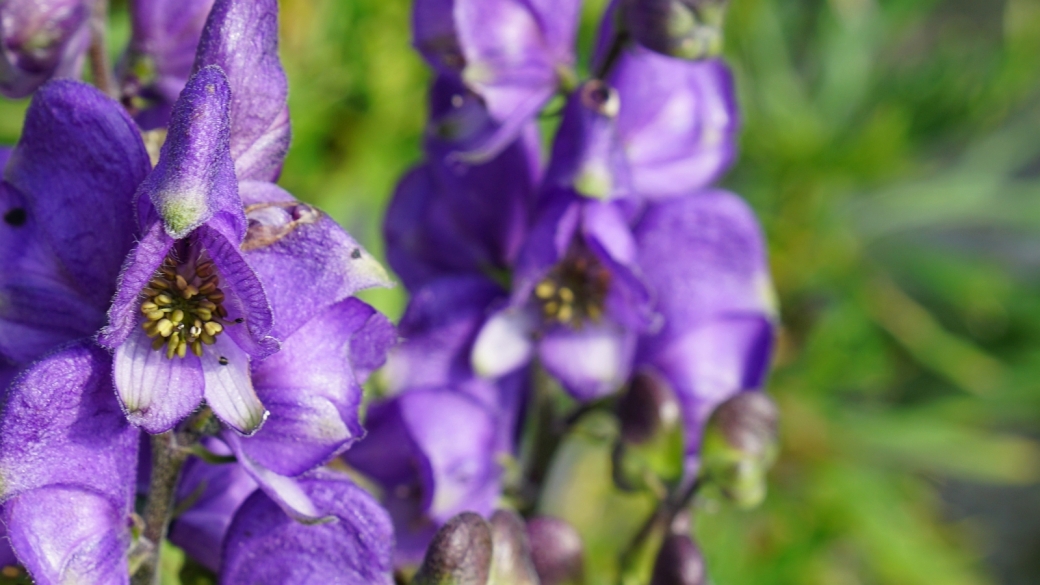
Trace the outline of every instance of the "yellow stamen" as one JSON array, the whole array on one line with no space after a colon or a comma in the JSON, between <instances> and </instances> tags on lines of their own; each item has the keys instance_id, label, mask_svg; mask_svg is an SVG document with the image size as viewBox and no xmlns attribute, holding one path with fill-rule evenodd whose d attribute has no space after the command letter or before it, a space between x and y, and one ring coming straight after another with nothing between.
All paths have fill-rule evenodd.
<instances>
[{"instance_id":1,"label":"yellow stamen","mask_svg":"<svg viewBox=\"0 0 1040 585\"><path fill-rule=\"evenodd\" d=\"M177 309L172 312L170 319L174 324L181 324L184 320L185 314L181 309Z\"/></svg>"},{"instance_id":2,"label":"yellow stamen","mask_svg":"<svg viewBox=\"0 0 1040 585\"><path fill-rule=\"evenodd\" d=\"M174 328L174 324L168 319L162 319L155 324L155 329L158 333L164 337L171 337L171 332L172 334Z\"/></svg>"},{"instance_id":3,"label":"yellow stamen","mask_svg":"<svg viewBox=\"0 0 1040 585\"><path fill-rule=\"evenodd\" d=\"M204 332L214 337L223 331L223 326L219 323L211 321L204 324Z\"/></svg>"}]
</instances>

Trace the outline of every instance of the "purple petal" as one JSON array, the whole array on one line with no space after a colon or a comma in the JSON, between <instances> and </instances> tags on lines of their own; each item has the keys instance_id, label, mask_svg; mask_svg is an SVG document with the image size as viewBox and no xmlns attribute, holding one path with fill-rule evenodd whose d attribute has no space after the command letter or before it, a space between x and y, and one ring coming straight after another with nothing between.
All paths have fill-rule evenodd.
<instances>
[{"instance_id":1,"label":"purple petal","mask_svg":"<svg viewBox=\"0 0 1040 585\"><path fill-rule=\"evenodd\" d=\"M538 355L546 370L559 380L566 390L577 399L584 402L596 399L615 392L628 377L631 370L636 338L634 334L612 323L587 323L576 329L559 325L547 332L538 346Z\"/></svg>"},{"instance_id":2,"label":"purple petal","mask_svg":"<svg viewBox=\"0 0 1040 585\"><path fill-rule=\"evenodd\" d=\"M145 108L134 116L145 130L168 126L172 106L190 77L203 27L213 4L213 0L192 0L173 2L166 0L138 0L131 11L132 36L125 60L120 66L124 97L135 97L134 107Z\"/></svg>"},{"instance_id":3,"label":"purple petal","mask_svg":"<svg viewBox=\"0 0 1040 585\"><path fill-rule=\"evenodd\" d=\"M393 583L390 557L393 544L392 525L384 510L363 490L352 483L346 476L327 470L319 470L301 481L301 485L315 502L339 521L310 527L293 522L264 493L256 493L247 500L236 515L226 538L221 582L230 583L250 582L271 583L334 583L346 585L389 585Z\"/></svg>"},{"instance_id":4,"label":"purple petal","mask_svg":"<svg viewBox=\"0 0 1040 585\"><path fill-rule=\"evenodd\" d=\"M278 56L278 8L276 0L216 0L204 29L195 64L197 70L212 65L219 66L227 75L232 92L231 115L231 155L235 162L235 172L240 180L274 181L279 173L291 139L287 101L288 84Z\"/></svg>"},{"instance_id":5,"label":"purple petal","mask_svg":"<svg viewBox=\"0 0 1040 585\"><path fill-rule=\"evenodd\" d=\"M651 205L635 231L644 278L657 297L657 310L665 318L662 330L647 342L643 352L652 355L655 345L667 339L682 335L705 320L721 314L754 314L770 316L775 312L763 238L755 215L742 200L731 194L719 191L710 191Z\"/></svg>"},{"instance_id":6,"label":"purple petal","mask_svg":"<svg viewBox=\"0 0 1040 585\"><path fill-rule=\"evenodd\" d=\"M37 92L28 110L21 140L11 155L3 177L22 198L27 215L33 219L40 239L56 256L71 288L98 307L107 306L122 261L133 242L134 224L132 202L135 189L148 172L150 163L136 126L117 103L90 86L73 81L56 81Z\"/></svg>"},{"instance_id":7,"label":"purple petal","mask_svg":"<svg viewBox=\"0 0 1040 585\"><path fill-rule=\"evenodd\" d=\"M245 219L229 148L229 112L231 93L225 73L216 67L206 67L198 71L188 83L174 107L168 136L162 148L158 163L139 191L140 197L149 199L162 219L167 233L175 239L181 239L193 230L214 218L230 228L237 242L245 236Z\"/></svg>"},{"instance_id":8,"label":"purple petal","mask_svg":"<svg viewBox=\"0 0 1040 585\"><path fill-rule=\"evenodd\" d=\"M233 464L212 465L194 457L187 463L176 495L179 502L191 501L193 505L188 510L176 517L170 528L170 541L185 550L190 557L212 570L219 571L221 563L221 554L224 537L236 512L242 504L257 488L257 484L242 466ZM212 441L206 445L213 451L223 455L231 454L220 442Z\"/></svg>"},{"instance_id":9,"label":"purple petal","mask_svg":"<svg viewBox=\"0 0 1040 585\"><path fill-rule=\"evenodd\" d=\"M167 358L165 351L152 350L152 341L141 328L137 328L115 351L114 379L116 389L129 421L149 432L155 434L168 431L194 411L202 403L205 380L199 359L189 352L185 358Z\"/></svg>"},{"instance_id":10,"label":"purple petal","mask_svg":"<svg viewBox=\"0 0 1040 585\"><path fill-rule=\"evenodd\" d=\"M52 77L79 77L85 53L90 41L89 19L91 5L83 0L59 0L47 2L36 0L7 0L0 4L0 94L10 98L21 98L29 95Z\"/></svg>"},{"instance_id":11,"label":"purple petal","mask_svg":"<svg viewBox=\"0 0 1040 585\"><path fill-rule=\"evenodd\" d=\"M4 479L1 495L10 539L21 561L39 582L66 582L70 579L101 583L127 583L126 549L129 542L128 523L136 474L138 432L127 423L112 393L111 362L107 353L85 341L68 346L36 363L11 386L6 406L0 418L0 474Z\"/></svg>"},{"instance_id":12,"label":"purple petal","mask_svg":"<svg viewBox=\"0 0 1040 585\"><path fill-rule=\"evenodd\" d=\"M487 516L493 509L501 490L501 471L496 460L498 440L495 417L475 400L461 393L445 389L420 389L406 392L372 408L367 419L368 437L346 453L345 457L351 465L379 482L385 490L387 507L397 528L399 562L418 562L436 527L460 512L470 510Z\"/></svg>"},{"instance_id":13,"label":"purple petal","mask_svg":"<svg viewBox=\"0 0 1040 585\"><path fill-rule=\"evenodd\" d=\"M301 523L313 524L329 521L328 517L319 510L296 479L280 475L256 462L244 451L243 444L245 439L234 433L225 432L220 436L231 449L242 467L268 496L289 516Z\"/></svg>"},{"instance_id":14,"label":"purple petal","mask_svg":"<svg viewBox=\"0 0 1040 585\"><path fill-rule=\"evenodd\" d=\"M331 307L299 329L283 343L282 350L254 366L254 383L263 402L271 411L271 415L261 431L251 438L241 440L242 449L254 462L282 475L295 476L324 463L364 434L358 419L358 410L362 396L362 390L352 372L350 359L356 335L364 331L375 310L357 299L348 299Z\"/></svg>"},{"instance_id":15,"label":"purple petal","mask_svg":"<svg viewBox=\"0 0 1040 585\"><path fill-rule=\"evenodd\" d=\"M108 323L102 330L98 339L99 344L109 349L114 349L124 342L134 331L137 326L141 301L141 292L152 278L174 245L174 240L165 231L160 222L153 222L126 258L124 266L118 280L118 286L108 314Z\"/></svg>"},{"instance_id":16,"label":"purple petal","mask_svg":"<svg viewBox=\"0 0 1040 585\"><path fill-rule=\"evenodd\" d=\"M366 316L363 325L351 336L350 349L350 361L353 367L355 377L359 384L364 384L372 373L383 366L387 361L389 351L399 343L399 336L397 328L386 316L359 300L355 299L347 299L351 302L362 307L359 311Z\"/></svg>"},{"instance_id":17,"label":"purple petal","mask_svg":"<svg viewBox=\"0 0 1040 585\"><path fill-rule=\"evenodd\" d=\"M395 392L410 387L443 385L472 376L470 353L477 334L494 304L502 304L506 299L506 292L499 285L481 276L460 276L438 279L416 291L400 321L400 335L405 341L392 351L385 373L388 386Z\"/></svg>"},{"instance_id":18,"label":"purple petal","mask_svg":"<svg viewBox=\"0 0 1040 585\"><path fill-rule=\"evenodd\" d=\"M616 64L608 82L617 89L622 105L616 122L629 164L634 192L651 199L687 194L710 185L728 169L736 157L736 143L739 121L732 76L725 64L717 59L690 61L663 56L639 47L634 47L624 53Z\"/></svg>"},{"instance_id":19,"label":"purple petal","mask_svg":"<svg viewBox=\"0 0 1040 585\"><path fill-rule=\"evenodd\" d=\"M687 452L692 458L698 451L704 426L715 407L741 391L761 388L769 368L773 342L773 326L770 320L758 315L731 315L709 320L687 332L659 350L651 363L666 376L674 388L682 406L686 434Z\"/></svg>"},{"instance_id":20,"label":"purple petal","mask_svg":"<svg viewBox=\"0 0 1040 585\"><path fill-rule=\"evenodd\" d=\"M495 378L515 371L526 365L534 354L535 346L534 336L539 327L539 316L533 311L523 308L515 308L511 307L494 314L484 323L473 345L472 358L472 368L478 375L488 378Z\"/></svg>"},{"instance_id":21,"label":"purple petal","mask_svg":"<svg viewBox=\"0 0 1040 585\"><path fill-rule=\"evenodd\" d=\"M248 237L243 245L247 260L260 277L276 316L273 336L284 340L298 328L330 306L366 288L392 285L382 266L333 220L312 206L293 200L251 205L248 210L250 225Z\"/></svg>"},{"instance_id":22,"label":"purple petal","mask_svg":"<svg viewBox=\"0 0 1040 585\"><path fill-rule=\"evenodd\" d=\"M221 421L243 435L251 435L257 431L266 418L268 413L254 389L250 374L250 356L233 341L226 336L221 335L216 338L214 345L205 348L200 359L205 388L204 393L206 402Z\"/></svg>"}]
</instances>

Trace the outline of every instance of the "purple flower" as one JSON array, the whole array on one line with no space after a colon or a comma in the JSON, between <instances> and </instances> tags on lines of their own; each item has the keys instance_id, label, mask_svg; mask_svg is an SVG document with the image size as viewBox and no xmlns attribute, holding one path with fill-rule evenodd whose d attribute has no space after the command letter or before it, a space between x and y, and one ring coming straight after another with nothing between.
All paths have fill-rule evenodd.
<instances>
[{"instance_id":1,"label":"purple flower","mask_svg":"<svg viewBox=\"0 0 1040 585\"><path fill-rule=\"evenodd\" d=\"M21 98L29 95L51 78L60 77L77 77L82 67L85 52L90 42L89 18L91 5L84 0L7 0L0 4L0 94L12 98Z\"/></svg>"},{"instance_id":2,"label":"purple flower","mask_svg":"<svg viewBox=\"0 0 1040 585\"><path fill-rule=\"evenodd\" d=\"M431 91L432 118L426 142L427 161L409 172L399 183L384 222L388 261L408 288L413 291L438 276L469 274L496 274L508 270L514 263L526 234L540 175L538 135L533 125L527 127L521 137L489 161L473 165L450 161L452 151L478 140L494 125L472 95L449 78L441 76Z\"/></svg>"},{"instance_id":3,"label":"purple flower","mask_svg":"<svg viewBox=\"0 0 1040 585\"><path fill-rule=\"evenodd\" d=\"M119 67L122 86L122 99L135 113L135 118L144 130L167 126L175 102L192 74L199 42L214 0L138 0L132 4L131 13L132 36L126 53Z\"/></svg>"},{"instance_id":4,"label":"purple flower","mask_svg":"<svg viewBox=\"0 0 1040 585\"><path fill-rule=\"evenodd\" d=\"M221 570L221 582L298 583L328 582L349 585L392 585L391 549L393 540L392 524L386 513L370 495L350 481L345 475L329 470L316 470L300 480L301 487L316 504L336 520L318 525L299 524L290 519L261 491L257 491L245 501L234 518L224 543L224 560Z\"/></svg>"},{"instance_id":5,"label":"purple flower","mask_svg":"<svg viewBox=\"0 0 1040 585\"><path fill-rule=\"evenodd\" d=\"M581 2L573 0L551 2L546 0L418 0L413 9L414 45L437 72L458 79L483 100L491 116L500 126L479 149L483 156L489 156L512 141L564 82L570 83L575 60L574 45Z\"/></svg>"},{"instance_id":6,"label":"purple flower","mask_svg":"<svg viewBox=\"0 0 1040 585\"><path fill-rule=\"evenodd\" d=\"M704 425L716 406L740 392L762 389L770 364L776 311L761 232L754 214L739 197L720 191L708 191L652 205L634 230L644 277L654 293L662 321L660 330L640 340L637 362L662 374L679 398L686 429L687 452L691 465L695 465Z\"/></svg>"},{"instance_id":7,"label":"purple flower","mask_svg":"<svg viewBox=\"0 0 1040 585\"><path fill-rule=\"evenodd\" d=\"M440 526L458 513L469 510L488 516L493 510L501 489L501 470L496 460L498 436L493 414L475 399L452 388L422 388L407 391L371 408L366 421L368 436L343 456L349 464L376 482L384 491L383 503L393 519L397 538L395 565L415 565L421 561L426 547Z\"/></svg>"},{"instance_id":8,"label":"purple flower","mask_svg":"<svg viewBox=\"0 0 1040 585\"><path fill-rule=\"evenodd\" d=\"M722 47L722 29L727 0L620 0L620 11L625 29L642 45L661 54L688 59L696 59L720 54Z\"/></svg>"}]
</instances>

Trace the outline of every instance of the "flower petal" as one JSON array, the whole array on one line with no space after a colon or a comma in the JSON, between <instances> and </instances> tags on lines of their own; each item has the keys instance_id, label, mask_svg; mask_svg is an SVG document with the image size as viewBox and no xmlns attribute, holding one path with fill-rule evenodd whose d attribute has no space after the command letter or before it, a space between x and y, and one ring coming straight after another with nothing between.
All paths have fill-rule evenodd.
<instances>
[{"instance_id":1,"label":"flower petal","mask_svg":"<svg viewBox=\"0 0 1040 585\"><path fill-rule=\"evenodd\" d=\"M207 403L220 420L238 432L248 436L256 432L264 422L268 413L253 387L250 371L250 356L240 348L235 342L224 335L219 335L213 345L204 349L200 362L205 380L204 395Z\"/></svg>"},{"instance_id":2,"label":"flower petal","mask_svg":"<svg viewBox=\"0 0 1040 585\"><path fill-rule=\"evenodd\" d=\"M538 355L546 370L558 379L567 391L580 401L590 401L615 392L624 382L631 371L636 339L634 334L614 324L606 322L598 323L585 322L579 329L559 325L547 332L538 347Z\"/></svg>"},{"instance_id":3,"label":"flower petal","mask_svg":"<svg viewBox=\"0 0 1040 585\"><path fill-rule=\"evenodd\" d=\"M736 159L739 118L732 76L725 64L719 59L692 61L664 56L640 47L631 47L617 62L608 81L617 89L621 103L617 126L628 160L635 193L650 199L683 195L708 186L719 178Z\"/></svg>"},{"instance_id":4,"label":"flower petal","mask_svg":"<svg viewBox=\"0 0 1040 585\"><path fill-rule=\"evenodd\" d=\"M50 83L36 94L27 113L22 136L4 171L4 179L22 196L26 213L35 223L39 238L56 256L72 288L97 307L104 307L111 298L123 258L132 246L134 233L133 193L149 171L150 163L136 126L119 105L96 89L82 83L64 80Z\"/></svg>"},{"instance_id":5,"label":"flower petal","mask_svg":"<svg viewBox=\"0 0 1040 585\"><path fill-rule=\"evenodd\" d=\"M315 526L299 524L286 517L274 502L262 493L256 493L243 504L229 529L224 548L224 565L221 572L221 582L230 583L250 582L271 583L335 583L345 585L392 585L391 553L393 546L393 531L389 518L372 497L351 482L345 475L328 470L319 470L301 481L302 487L312 499L339 521Z\"/></svg>"},{"instance_id":6,"label":"flower petal","mask_svg":"<svg viewBox=\"0 0 1040 585\"><path fill-rule=\"evenodd\" d=\"M262 400L271 411L271 416L261 431L251 438L241 440L242 449L255 462L281 475L295 476L326 462L338 452L361 437L364 432L358 420L362 391L352 372L350 357L355 334L363 330L375 310L357 299L348 299L330 308L299 329L284 342L280 352L255 365L253 379Z\"/></svg>"},{"instance_id":7,"label":"flower petal","mask_svg":"<svg viewBox=\"0 0 1040 585\"><path fill-rule=\"evenodd\" d=\"M274 181L280 172L290 142L290 127L287 101L288 84L278 56L278 6L276 0L216 0L202 34L195 65L197 70L212 65L219 66L227 75L232 94L230 111L231 133L231 155L235 162L235 173L240 180Z\"/></svg>"},{"instance_id":8,"label":"flower petal","mask_svg":"<svg viewBox=\"0 0 1040 585\"><path fill-rule=\"evenodd\" d=\"M99 345L113 350L121 344L133 333L138 321L142 290L153 277L175 242L164 230L161 222L153 222L148 228L127 257L119 278L117 290L108 313L108 324L102 329L98 338Z\"/></svg>"},{"instance_id":9,"label":"flower petal","mask_svg":"<svg viewBox=\"0 0 1040 585\"><path fill-rule=\"evenodd\" d=\"M202 403L205 380L199 359L189 352L185 358L167 358L164 350L152 350L151 340L140 327L136 329L115 351L114 379L117 392L130 422L153 434L166 432L193 412Z\"/></svg>"},{"instance_id":10,"label":"flower petal","mask_svg":"<svg viewBox=\"0 0 1040 585\"><path fill-rule=\"evenodd\" d=\"M474 343L472 355L472 367L477 374L489 378L499 377L516 370L528 363L534 352L533 334L537 327L537 317L527 310L511 308L500 311L489 318L480 331Z\"/></svg>"},{"instance_id":11,"label":"flower petal","mask_svg":"<svg viewBox=\"0 0 1040 585\"><path fill-rule=\"evenodd\" d=\"M231 91L225 73L216 67L206 67L198 71L189 81L174 107L167 138L161 150L158 164L138 191L141 199L148 198L163 221L167 234L176 239L183 238L196 228L215 218L228 227L238 242L245 236L245 219L229 148L229 114Z\"/></svg>"},{"instance_id":12,"label":"flower petal","mask_svg":"<svg viewBox=\"0 0 1040 585\"><path fill-rule=\"evenodd\" d=\"M299 522L309 524L321 523L331 520L313 502L296 479L277 474L254 461L245 451L242 444L245 439L234 433L224 432L221 437L234 453L239 464L258 484L260 488L288 515Z\"/></svg>"},{"instance_id":13,"label":"flower petal","mask_svg":"<svg viewBox=\"0 0 1040 585\"><path fill-rule=\"evenodd\" d=\"M46 2L35 0L7 0L0 5L0 20L3 24L0 32L0 93L9 98L24 98L53 77L78 77L82 68L85 53L90 41L90 5L82 0L65 0Z\"/></svg>"},{"instance_id":14,"label":"flower petal","mask_svg":"<svg viewBox=\"0 0 1040 585\"><path fill-rule=\"evenodd\" d=\"M298 328L330 306L351 296L357 291L376 286L389 287L393 285L382 266L342 228L323 212L305 203L291 202L250 205L248 214L250 221L249 234L242 247L248 262L260 277L276 316L273 335L279 339L286 339Z\"/></svg>"}]
</instances>

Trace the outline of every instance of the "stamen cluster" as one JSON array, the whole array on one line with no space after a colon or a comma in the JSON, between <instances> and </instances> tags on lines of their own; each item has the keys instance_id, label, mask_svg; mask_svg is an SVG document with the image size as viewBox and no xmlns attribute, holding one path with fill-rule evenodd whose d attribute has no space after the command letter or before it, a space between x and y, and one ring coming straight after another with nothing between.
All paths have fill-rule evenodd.
<instances>
[{"instance_id":1,"label":"stamen cluster","mask_svg":"<svg viewBox=\"0 0 1040 585\"><path fill-rule=\"evenodd\" d=\"M175 356L185 358L189 347L196 356L202 357L203 345L212 345L226 325L227 311L223 305L225 294L219 287L219 277L212 260L199 258L193 265L180 265L172 255L167 257L143 293L145 297L140 309L146 319L143 328L152 340L152 348L157 351L166 346L165 355L170 360Z\"/></svg>"},{"instance_id":2,"label":"stamen cluster","mask_svg":"<svg viewBox=\"0 0 1040 585\"><path fill-rule=\"evenodd\" d=\"M554 268L550 274L537 285L534 292L541 305L543 317L547 320L578 327L586 320L597 322L603 317L604 305L610 281L610 272L589 253L571 253L566 259Z\"/></svg>"}]
</instances>

